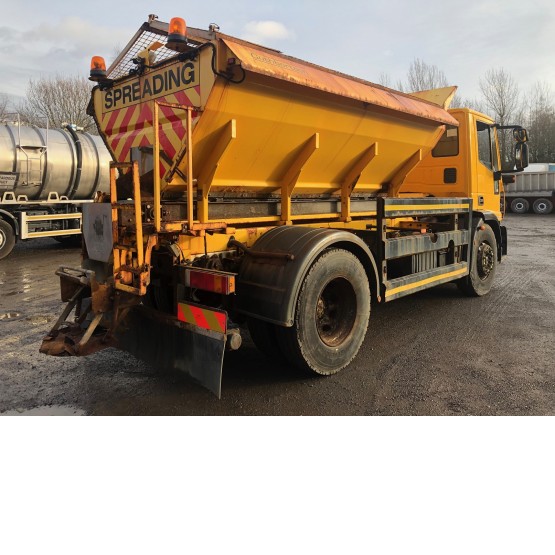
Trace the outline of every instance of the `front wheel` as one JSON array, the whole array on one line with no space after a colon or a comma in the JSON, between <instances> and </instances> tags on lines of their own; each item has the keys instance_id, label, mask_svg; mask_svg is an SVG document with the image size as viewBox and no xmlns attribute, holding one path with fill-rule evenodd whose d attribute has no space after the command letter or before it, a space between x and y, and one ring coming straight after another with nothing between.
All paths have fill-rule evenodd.
<instances>
[{"instance_id":1,"label":"front wheel","mask_svg":"<svg viewBox=\"0 0 555 555\"><path fill-rule=\"evenodd\" d=\"M9 223L4 220L0 219L0 259L7 257L13 249L15 245L15 235L14 231L12 227Z\"/></svg>"},{"instance_id":2,"label":"front wheel","mask_svg":"<svg viewBox=\"0 0 555 555\"><path fill-rule=\"evenodd\" d=\"M494 281L497 265L497 244L494 232L490 226L486 224L482 224L476 232L474 238L472 249L472 258L470 264L470 274L457 282L458 287L465 295L473 297L486 295L490 290Z\"/></svg>"},{"instance_id":3,"label":"front wheel","mask_svg":"<svg viewBox=\"0 0 555 555\"><path fill-rule=\"evenodd\" d=\"M296 305L295 321L293 326L289 328L276 327L276 335L282 352L291 364L300 369L319 375L331 375L346 367L357 354L365 337L368 325L370 312L370 290L367 275L360 261L350 252L340 249L327 250L317 259L304 278Z\"/></svg>"}]
</instances>

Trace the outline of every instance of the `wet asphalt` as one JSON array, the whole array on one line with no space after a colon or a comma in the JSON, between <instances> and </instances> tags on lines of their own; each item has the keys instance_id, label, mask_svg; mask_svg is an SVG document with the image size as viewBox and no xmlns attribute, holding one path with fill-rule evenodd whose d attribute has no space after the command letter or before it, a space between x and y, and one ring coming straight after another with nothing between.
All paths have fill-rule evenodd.
<instances>
[{"instance_id":1,"label":"wet asphalt","mask_svg":"<svg viewBox=\"0 0 555 555\"><path fill-rule=\"evenodd\" d=\"M505 222L509 235L509 254L499 267L491 294L477 299L464 298L452 283L373 308L367 337L356 359L346 370L328 378L310 378L266 358L256 350L247 334L240 350L225 355L221 401L201 387L180 376L163 374L125 353L110 349L82 358L55 358L39 354L40 342L62 311L58 280L53 272L61 265L79 267L80 249L64 247L51 238L19 243L10 257L0 262L0 414L75 415L555 415L555 214L545 216L509 214Z\"/></svg>"}]
</instances>

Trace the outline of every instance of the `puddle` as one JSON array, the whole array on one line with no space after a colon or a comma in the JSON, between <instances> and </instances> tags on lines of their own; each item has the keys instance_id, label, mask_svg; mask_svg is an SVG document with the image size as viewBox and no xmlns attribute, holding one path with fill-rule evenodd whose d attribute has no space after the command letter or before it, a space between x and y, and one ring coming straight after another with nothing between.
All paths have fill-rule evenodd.
<instances>
[{"instance_id":1,"label":"puddle","mask_svg":"<svg viewBox=\"0 0 555 555\"><path fill-rule=\"evenodd\" d=\"M6 321L22 319L24 317L21 313L14 310L9 310L3 313L0 313L0 321Z\"/></svg>"},{"instance_id":2,"label":"puddle","mask_svg":"<svg viewBox=\"0 0 555 555\"><path fill-rule=\"evenodd\" d=\"M32 324L37 325L46 324L50 322L52 318L44 315L34 315L26 318L26 321L30 322Z\"/></svg>"},{"instance_id":3,"label":"puddle","mask_svg":"<svg viewBox=\"0 0 555 555\"><path fill-rule=\"evenodd\" d=\"M72 406L64 405L46 405L27 409L15 409L0 413L0 416L85 416L85 411Z\"/></svg>"}]
</instances>

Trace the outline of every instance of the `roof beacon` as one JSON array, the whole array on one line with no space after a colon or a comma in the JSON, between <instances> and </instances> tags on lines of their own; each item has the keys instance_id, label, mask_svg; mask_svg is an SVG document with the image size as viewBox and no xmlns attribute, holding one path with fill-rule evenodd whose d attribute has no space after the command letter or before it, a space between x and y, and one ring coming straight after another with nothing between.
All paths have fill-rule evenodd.
<instances>
[{"instance_id":1,"label":"roof beacon","mask_svg":"<svg viewBox=\"0 0 555 555\"><path fill-rule=\"evenodd\" d=\"M169 26L166 47L172 50L180 52L187 50L186 25L185 20L178 17L176 17L171 19Z\"/></svg>"},{"instance_id":2,"label":"roof beacon","mask_svg":"<svg viewBox=\"0 0 555 555\"><path fill-rule=\"evenodd\" d=\"M90 75L89 79L92 81L99 82L105 81L107 78L106 65L104 58L99 56L93 56L91 60L90 71Z\"/></svg>"}]
</instances>

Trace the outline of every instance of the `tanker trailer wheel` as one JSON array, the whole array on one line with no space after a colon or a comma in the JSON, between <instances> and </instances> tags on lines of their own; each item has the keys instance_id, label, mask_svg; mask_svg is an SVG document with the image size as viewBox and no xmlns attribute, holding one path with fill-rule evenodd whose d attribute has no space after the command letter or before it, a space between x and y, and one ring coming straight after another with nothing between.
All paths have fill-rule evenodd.
<instances>
[{"instance_id":1,"label":"tanker trailer wheel","mask_svg":"<svg viewBox=\"0 0 555 555\"><path fill-rule=\"evenodd\" d=\"M522 198L516 198L511 201L510 208L511 206L511 211L515 213L522 214L528 212L529 208L529 203L526 199Z\"/></svg>"},{"instance_id":2,"label":"tanker trailer wheel","mask_svg":"<svg viewBox=\"0 0 555 555\"><path fill-rule=\"evenodd\" d=\"M536 200L533 204L533 212L540 215L545 214L550 214L553 209L553 203L549 199L541 198Z\"/></svg>"},{"instance_id":3,"label":"tanker trailer wheel","mask_svg":"<svg viewBox=\"0 0 555 555\"><path fill-rule=\"evenodd\" d=\"M357 354L366 334L370 313L370 290L367 275L360 261L350 252L339 249L326 250L317 260L304 278L296 305L294 325L290 328L276 327L276 333L281 350L290 363L300 369L319 375L331 375L346 367Z\"/></svg>"},{"instance_id":4,"label":"tanker trailer wheel","mask_svg":"<svg viewBox=\"0 0 555 555\"><path fill-rule=\"evenodd\" d=\"M4 220L0 219L0 259L7 257L13 249L15 244L15 235L14 231L12 227L9 223Z\"/></svg>"},{"instance_id":5,"label":"tanker trailer wheel","mask_svg":"<svg viewBox=\"0 0 555 555\"><path fill-rule=\"evenodd\" d=\"M486 295L490 290L493 283L497 266L497 245L495 235L493 231L489 225L483 224L476 232L474 236L473 249L469 275L457 281L458 288L467 296L474 297Z\"/></svg>"}]
</instances>

